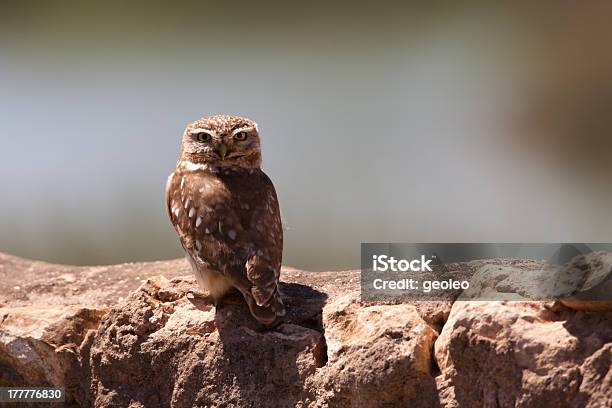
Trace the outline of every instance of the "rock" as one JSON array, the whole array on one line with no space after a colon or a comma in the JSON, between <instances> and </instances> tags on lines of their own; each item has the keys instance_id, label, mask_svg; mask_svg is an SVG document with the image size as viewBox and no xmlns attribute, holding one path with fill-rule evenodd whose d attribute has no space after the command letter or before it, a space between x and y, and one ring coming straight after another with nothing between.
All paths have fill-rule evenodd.
<instances>
[{"instance_id":1,"label":"rock","mask_svg":"<svg viewBox=\"0 0 612 408\"><path fill-rule=\"evenodd\" d=\"M152 262L139 262L115 265L99 266L77 266L57 265L23 259L0 252L0 307L67 305L87 305L95 307L109 307L119 303L150 278L161 276L169 279L192 275L191 269L187 261L182 259ZM331 296L351 290L359 287L359 271L344 271L311 273L288 267L282 267L282 278L285 282L303 284Z\"/></svg>"},{"instance_id":2,"label":"rock","mask_svg":"<svg viewBox=\"0 0 612 408\"><path fill-rule=\"evenodd\" d=\"M494 262L481 266L470 280L470 288L462 293L460 300L513 300L522 301L539 300L558 300L561 304L577 310L592 311L612 311L612 253L604 252L593 252L585 255L578 255L564 265L556 265L545 262L527 261L523 260L516 262Z\"/></svg>"},{"instance_id":3,"label":"rock","mask_svg":"<svg viewBox=\"0 0 612 408\"><path fill-rule=\"evenodd\" d=\"M96 330L101 317L107 312L103 309L94 309L77 306L56 306L46 308L30 307L0 308L0 386L26 386L30 385L59 387L69 391L81 388L79 376L80 367L77 354L77 350L87 334Z\"/></svg>"},{"instance_id":4,"label":"rock","mask_svg":"<svg viewBox=\"0 0 612 408\"><path fill-rule=\"evenodd\" d=\"M442 391L453 397L450 401L442 401L445 406L457 406L536 407L546 406L565 407L602 407L611 405L612 373L609 368L612 348L612 313L586 313L565 309L555 312L546 308L543 302L467 302L459 301L454 304L449 318L435 344L435 355L442 374L439 384Z\"/></svg>"},{"instance_id":5,"label":"rock","mask_svg":"<svg viewBox=\"0 0 612 408\"><path fill-rule=\"evenodd\" d=\"M325 363L325 341L321 332L310 327L312 317L307 313L297 314L272 330L266 330L251 319L245 305L238 296L217 312L212 304L200 300L190 301L179 286L187 280L180 279L171 281L151 280L128 298L126 302L113 308L103 319L93 342L90 356L91 404L98 407L119 406L170 406L175 407L220 406L294 407L299 403L305 406L315 400L315 388L310 382L315 371ZM283 287L287 297L294 296L299 287ZM172 296L168 299L167 293L180 293L180 297ZM313 293L309 299L318 298Z\"/></svg>"},{"instance_id":6,"label":"rock","mask_svg":"<svg viewBox=\"0 0 612 408\"><path fill-rule=\"evenodd\" d=\"M419 315L424 321L438 332L440 332L443 326L447 320L451 310L453 303L452 301L444 300L433 300L429 301L409 301L404 304L414 305Z\"/></svg>"},{"instance_id":7,"label":"rock","mask_svg":"<svg viewBox=\"0 0 612 408\"><path fill-rule=\"evenodd\" d=\"M321 315L326 296L300 284L283 284L281 288L290 312L285 320L272 330L261 327L250 316L240 296L227 300L219 311L205 300L191 300L184 296L186 278L169 281L150 280L123 303L112 309L103 319L93 342L90 355L92 406L170 406L174 407L215 406L221 403L233 406L281 407L310 406L398 406L423 399L419 391L428 389L430 398L435 398L435 383L431 374L431 349L437 333L420 317L415 307L410 305L360 305L357 291L329 301ZM300 306L296 300L306 300Z\"/></svg>"},{"instance_id":8,"label":"rock","mask_svg":"<svg viewBox=\"0 0 612 408\"><path fill-rule=\"evenodd\" d=\"M330 406L370 407L397 406L434 406L435 397L435 382L432 376L431 351L437 332L423 320L414 306L406 304L390 305L360 305L358 293L351 293L337 299L327 305L323 312L324 327L329 361L320 374L325 392L323 401Z\"/></svg>"},{"instance_id":9,"label":"rock","mask_svg":"<svg viewBox=\"0 0 612 408\"><path fill-rule=\"evenodd\" d=\"M455 302L451 299L405 302L360 301L359 271L307 272L284 267L281 274L281 291L288 315L273 328L264 328L252 319L240 294L230 296L216 309L207 298L186 296L196 285L185 260L92 267L73 267L34 262L0 254L0 386L43 385L64 387L69 407L312 407L368 407L561 406L596 407L610 406L611 313L573 311L561 302ZM481 260L457 267L469 274L485 265L531 269L538 263L521 260ZM583 289L601 287L607 264L587 258L572 264L582 271L582 264L600 265L597 274L584 274Z\"/></svg>"},{"instance_id":10,"label":"rock","mask_svg":"<svg viewBox=\"0 0 612 408\"><path fill-rule=\"evenodd\" d=\"M37 261L31 261L0 253L0 305L4 304L11 307L40 305L46 307L52 305L86 305L94 307L108 307L117 303L120 298L125 298L148 278L161 275L170 278L191 274L189 265L183 260L86 267L55 265Z\"/></svg>"},{"instance_id":11,"label":"rock","mask_svg":"<svg viewBox=\"0 0 612 408\"><path fill-rule=\"evenodd\" d=\"M591 311L612 311L612 253L602 252L594 252L589 254L576 257L567 267L579 272L583 272L583 281L579 290L560 299L560 303L568 307L576 310Z\"/></svg>"}]
</instances>

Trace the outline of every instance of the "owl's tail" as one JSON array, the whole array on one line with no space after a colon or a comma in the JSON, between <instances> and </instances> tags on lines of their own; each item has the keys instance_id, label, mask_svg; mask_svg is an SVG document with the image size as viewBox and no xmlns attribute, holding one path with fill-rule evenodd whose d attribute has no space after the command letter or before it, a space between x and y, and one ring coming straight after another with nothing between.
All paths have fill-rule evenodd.
<instances>
[{"instance_id":1,"label":"owl's tail","mask_svg":"<svg viewBox=\"0 0 612 408\"><path fill-rule=\"evenodd\" d=\"M266 304L258 305L255 299L251 293L242 292L252 315L258 322L264 325L271 325L276 322L277 318L285 315L286 311L277 286L275 291Z\"/></svg>"}]
</instances>

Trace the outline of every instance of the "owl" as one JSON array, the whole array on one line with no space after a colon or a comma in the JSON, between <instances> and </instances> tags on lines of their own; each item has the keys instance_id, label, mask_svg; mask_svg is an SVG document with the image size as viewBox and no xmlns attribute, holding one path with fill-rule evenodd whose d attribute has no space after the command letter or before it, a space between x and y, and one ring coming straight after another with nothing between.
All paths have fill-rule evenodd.
<instances>
[{"instance_id":1,"label":"owl","mask_svg":"<svg viewBox=\"0 0 612 408\"><path fill-rule=\"evenodd\" d=\"M243 117L223 115L202 118L188 125L184 132L178 161L175 169L169 176L166 187L166 206L168 215L177 233L199 285L208 292L217 305L227 293L235 288L242 294L253 317L262 324L270 325L286 313L279 291L278 283L282 259L283 234L278 199L272 182L260 167L262 158L259 131L256 123Z\"/></svg>"}]
</instances>

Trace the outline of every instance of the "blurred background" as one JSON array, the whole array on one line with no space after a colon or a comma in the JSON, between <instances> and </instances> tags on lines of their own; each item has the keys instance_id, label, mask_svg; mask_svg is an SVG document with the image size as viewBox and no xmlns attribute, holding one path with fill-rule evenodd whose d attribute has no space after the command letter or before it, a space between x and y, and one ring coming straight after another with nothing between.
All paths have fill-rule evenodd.
<instances>
[{"instance_id":1,"label":"blurred background","mask_svg":"<svg viewBox=\"0 0 612 408\"><path fill-rule=\"evenodd\" d=\"M215 1L170 2L56 1L3 1L0 6L0 251L58 263L99 264L181 257L179 242L165 214L163 199L165 179L174 166L184 125L201 116L219 113L241 114L257 121L262 135L264 168L276 185L286 226L284 264L312 270L359 268L360 242L612 242L612 24L612 2L533 1L529 6L497 2L346 2L342 3Z\"/></svg>"}]
</instances>

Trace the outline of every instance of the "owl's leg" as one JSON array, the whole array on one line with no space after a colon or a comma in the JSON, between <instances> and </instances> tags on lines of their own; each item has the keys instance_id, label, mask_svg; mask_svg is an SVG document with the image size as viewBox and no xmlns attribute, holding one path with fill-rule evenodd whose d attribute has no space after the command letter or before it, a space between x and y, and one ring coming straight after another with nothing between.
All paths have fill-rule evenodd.
<instances>
[{"instance_id":1,"label":"owl's leg","mask_svg":"<svg viewBox=\"0 0 612 408\"><path fill-rule=\"evenodd\" d=\"M196 276L200 287L207 291L212 299L215 306L219 307L228 292L230 292L233 287L227 278L217 271L207 268L200 268L199 272Z\"/></svg>"},{"instance_id":2,"label":"owl's leg","mask_svg":"<svg viewBox=\"0 0 612 408\"><path fill-rule=\"evenodd\" d=\"M186 293L187 298L192 299L198 299L206 301L208 303L212 303L216 305L216 300L210 291L202 291L195 288L190 288ZM188 252L186 252L186 258L191 266L199 286L201 288L207 290L206 283L202 276L201 268Z\"/></svg>"},{"instance_id":3,"label":"owl's leg","mask_svg":"<svg viewBox=\"0 0 612 408\"><path fill-rule=\"evenodd\" d=\"M202 292L196 289L192 289L188 292L195 298L204 298L211 302L217 307L221 306L221 302L227 293L232 290L233 287L228 279L221 273L213 269L204 266L195 262L188 253L187 258L191 265L198 284L200 288L205 290L207 292Z\"/></svg>"},{"instance_id":4,"label":"owl's leg","mask_svg":"<svg viewBox=\"0 0 612 408\"><path fill-rule=\"evenodd\" d=\"M187 298L192 299L198 299L206 301L207 303L211 303L218 309L222 308L225 305L236 304L240 304L242 301L242 297L239 297L240 293L236 290L232 288L227 292L220 296L222 297L217 298L208 292L202 291L195 288L190 288L186 293Z\"/></svg>"}]
</instances>

